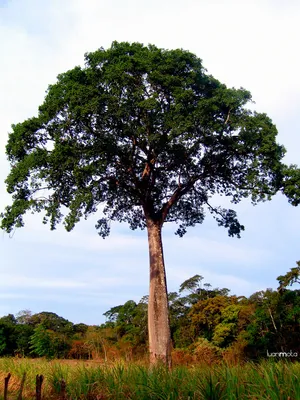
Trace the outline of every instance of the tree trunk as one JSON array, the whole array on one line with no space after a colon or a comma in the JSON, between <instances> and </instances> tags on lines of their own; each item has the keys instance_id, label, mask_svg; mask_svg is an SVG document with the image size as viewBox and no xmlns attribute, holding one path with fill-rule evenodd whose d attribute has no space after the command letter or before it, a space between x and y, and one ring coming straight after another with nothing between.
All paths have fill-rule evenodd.
<instances>
[{"instance_id":1,"label":"tree trunk","mask_svg":"<svg viewBox=\"0 0 300 400\"><path fill-rule=\"evenodd\" d=\"M150 362L152 365L161 362L171 368L171 340L169 318L169 314L166 279L161 233L161 229L162 227L160 222L155 222L151 219L147 219L148 240L149 246L150 270L150 283L148 309L149 350L150 352Z\"/></svg>"}]
</instances>

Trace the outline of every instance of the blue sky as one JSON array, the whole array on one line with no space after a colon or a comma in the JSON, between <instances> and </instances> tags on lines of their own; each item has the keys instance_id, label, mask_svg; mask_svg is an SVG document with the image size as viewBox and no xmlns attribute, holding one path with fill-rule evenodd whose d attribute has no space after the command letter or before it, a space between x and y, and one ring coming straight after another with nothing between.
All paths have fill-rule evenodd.
<instances>
[{"instance_id":1,"label":"blue sky","mask_svg":"<svg viewBox=\"0 0 300 400\"><path fill-rule=\"evenodd\" d=\"M48 2L37 0L0 0L0 48L1 52L0 75L0 210L11 201L3 182L10 169L4 152L10 125L36 115L38 106L42 103L48 85L54 82L58 74L83 63L83 53L110 46L112 40L149 43L165 48L183 48L191 51L201 58L208 72L230 87L244 87L251 91L257 112L266 112L278 127L278 141L287 148L286 163L300 164L299 150L300 142L300 57L298 52L300 5L299 1L253 0L185 0L151 0L53 0ZM15 231L12 237L0 231L0 316L27 308L33 312L52 311L74 322L98 324L104 321L103 313L111 307L132 299L137 301L148 292L148 254L146 232L132 231L125 225L113 224L110 238L103 240L98 236L94 227L97 216L81 223L69 234L60 226L54 233L41 223L41 216L28 215L25 228ZM249 295L255 291L277 286L276 277L292 268L300 257L299 244L300 208L291 207L283 196L277 195L272 201L253 207L248 200L236 206L241 222L247 227L241 239L233 239L208 216L203 225L190 229L182 240L174 235L174 226L166 225L163 232L165 257L169 291L175 291L184 280L198 273L215 287L228 287L233 294Z\"/></svg>"}]
</instances>

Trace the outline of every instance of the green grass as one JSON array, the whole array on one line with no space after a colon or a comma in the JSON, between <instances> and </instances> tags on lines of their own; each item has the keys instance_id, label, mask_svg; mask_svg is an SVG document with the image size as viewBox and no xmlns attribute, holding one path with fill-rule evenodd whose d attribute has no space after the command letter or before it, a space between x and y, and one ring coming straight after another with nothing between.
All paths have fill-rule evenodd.
<instances>
[{"instance_id":1,"label":"green grass","mask_svg":"<svg viewBox=\"0 0 300 400\"><path fill-rule=\"evenodd\" d=\"M136 364L131 364L120 362L109 365L92 362L57 361L19 359L8 359L0 359L0 399L3 399L4 377L10 372L12 376L9 387L9 399L16 398L23 374L26 372L26 381L23 396L23 400L34 398L35 388L35 378L38 373L44 375L43 393L44 399L59 399L61 395L61 381L65 380L66 384L67 399L78 400L121 400L125 399L148 400L173 400L177 399L194 400L237 400L241 399L262 400L300 400L300 363L274 362L268 361L257 364L249 363L239 366L218 365L214 366L178 366L169 371L162 367L150 368Z\"/></svg>"}]
</instances>

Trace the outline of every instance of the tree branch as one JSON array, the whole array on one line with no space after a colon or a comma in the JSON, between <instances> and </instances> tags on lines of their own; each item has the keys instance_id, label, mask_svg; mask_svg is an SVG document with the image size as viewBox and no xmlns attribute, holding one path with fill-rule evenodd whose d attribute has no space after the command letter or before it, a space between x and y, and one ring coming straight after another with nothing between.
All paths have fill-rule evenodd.
<instances>
[{"instance_id":1,"label":"tree branch","mask_svg":"<svg viewBox=\"0 0 300 400\"><path fill-rule=\"evenodd\" d=\"M161 219L162 223L164 222L170 209L173 205L177 203L180 198L189 191L200 177L201 176L198 176L191 178L188 183L184 185L180 184L169 199L163 206L161 212Z\"/></svg>"},{"instance_id":2,"label":"tree branch","mask_svg":"<svg viewBox=\"0 0 300 400\"><path fill-rule=\"evenodd\" d=\"M230 115L231 109L229 109L227 117L224 123L225 126L228 122L230 117Z\"/></svg>"}]
</instances>

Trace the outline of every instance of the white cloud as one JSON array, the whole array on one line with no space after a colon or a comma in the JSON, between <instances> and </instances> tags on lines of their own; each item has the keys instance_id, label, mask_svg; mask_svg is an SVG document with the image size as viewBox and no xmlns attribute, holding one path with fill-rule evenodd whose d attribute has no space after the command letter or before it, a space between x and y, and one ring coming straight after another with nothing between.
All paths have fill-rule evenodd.
<instances>
[{"instance_id":1,"label":"white cloud","mask_svg":"<svg viewBox=\"0 0 300 400\"><path fill-rule=\"evenodd\" d=\"M76 281L58 279L54 280L49 279L45 278L39 278L29 277L21 274L17 275L13 275L6 273L0 273L0 288L8 288L8 287L25 289L30 288L48 288L67 289L78 288L87 286L87 284L82 282Z\"/></svg>"},{"instance_id":2,"label":"white cloud","mask_svg":"<svg viewBox=\"0 0 300 400\"><path fill-rule=\"evenodd\" d=\"M22 299L27 299L31 296L29 296L24 293L0 293L0 299L7 300L12 300L19 299L24 300ZM3 311L4 310L3 314L6 313L7 313L6 308L2 306L1 308L0 306L0 311L2 307Z\"/></svg>"}]
</instances>

